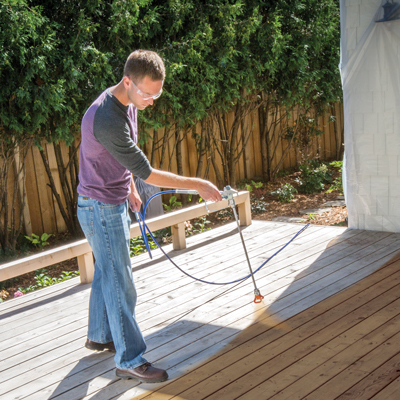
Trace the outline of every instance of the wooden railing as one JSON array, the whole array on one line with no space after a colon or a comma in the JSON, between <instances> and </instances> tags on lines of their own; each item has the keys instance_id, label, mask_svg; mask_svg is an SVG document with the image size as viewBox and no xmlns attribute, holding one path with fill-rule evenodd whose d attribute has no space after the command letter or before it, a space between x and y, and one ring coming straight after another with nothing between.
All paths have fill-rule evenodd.
<instances>
[{"instance_id":1,"label":"wooden railing","mask_svg":"<svg viewBox=\"0 0 400 400\"><path fill-rule=\"evenodd\" d=\"M88 283L92 281L94 273L94 266L92 250L86 239L76 242L8 263L0 265L0 282L24 274L76 257L80 273L80 278L82 283ZM207 214L207 210L204 203L198 205L176 211L145 221L151 231L154 231L171 226L173 242L173 248L177 250L186 248L185 229L184 222ZM251 217L250 194L246 191L241 191L238 195L233 197L238 208L239 219L241 226L247 226L251 224ZM210 213L229 207L227 199L220 202L206 204ZM141 235L139 225L136 223L131 225L130 234L131 237L136 237Z\"/></svg>"}]
</instances>

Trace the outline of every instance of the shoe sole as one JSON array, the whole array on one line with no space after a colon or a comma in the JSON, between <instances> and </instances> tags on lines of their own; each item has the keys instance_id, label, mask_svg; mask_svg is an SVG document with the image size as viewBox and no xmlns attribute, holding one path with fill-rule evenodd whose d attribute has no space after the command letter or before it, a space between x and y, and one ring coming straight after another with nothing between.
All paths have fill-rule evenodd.
<instances>
[{"instance_id":1,"label":"shoe sole","mask_svg":"<svg viewBox=\"0 0 400 400\"><path fill-rule=\"evenodd\" d=\"M89 345L85 344L85 347L90 350L100 352L105 351L109 351L113 353L115 353L115 349L110 349L112 348L96 345Z\"/></svg>"},{"instance_id":2,"label":"shoe sole","mask_svg":"<svg viewBox=\"0 0 400 400\"><path fill-rule=\"evenodd\" d=\"M133 379L138 381L141 383L157 383L165 381L169 378L167 377L169 376L158 379L145 379L137 377L135 377L129 374L123 374L116 372L116 376L122 379Z\"/></svg>"}]
</instances>

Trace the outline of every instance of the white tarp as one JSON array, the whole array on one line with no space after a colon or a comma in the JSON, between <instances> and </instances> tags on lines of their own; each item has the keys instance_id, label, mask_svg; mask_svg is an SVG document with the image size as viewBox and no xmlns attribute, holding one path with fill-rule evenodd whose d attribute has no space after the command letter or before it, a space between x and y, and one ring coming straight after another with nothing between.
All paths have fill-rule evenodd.
<instances>
[{"instance_id":1,"label":"white tarp","mask_svg":"<svg viewBox=\"0 0 400 400\"><path fill-rule=\"evenodd\" d=\"M341 0L341 61L340 66L342 78L344 103L345 131L346 199L350 228L400 232L400 133L399 129L400 103L400 19L378 22L384 18L384 8L394 10L397 5L385 0L380 4L376 4L377 12L363 28L354 14L349 19L349 1ZM355 30L352 25L357 25Z\"/></svg>"}]
</instances>

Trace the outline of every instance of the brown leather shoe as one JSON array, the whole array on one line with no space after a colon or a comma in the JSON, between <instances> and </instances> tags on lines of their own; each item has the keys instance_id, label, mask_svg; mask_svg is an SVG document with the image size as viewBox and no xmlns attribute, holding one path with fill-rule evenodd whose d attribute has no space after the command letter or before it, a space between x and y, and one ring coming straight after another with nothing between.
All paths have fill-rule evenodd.
<instances>
[{"instance_id":1,"label":"brown leather shoe","mask_svg":"<svg viewBox=\"0 0 400 400\"><path fill-rule=\"evenodd\" d=\"M166 371L155 367L151 366L151 363L147 362L146 363L136 368L127 370L121 369L116 368L116 375L123 379L135 379L141 382L146 383L153 383L160 382L164 381L168 379L168 375Z\"/></svg>"},{"instance_id":2,"label":"brown leather shoe","mask_svg":"<svg viewBox=\"0 0 400 400\"><path fill-rule=\"evenodd\" d=\"M85 344L85 347L88 349L96 351L102 351L107 350L111 352L116 352L114 344L112 341L107 343L100 343L92 341L91 342L88 338Z\"/></svg>"}]
</instances>

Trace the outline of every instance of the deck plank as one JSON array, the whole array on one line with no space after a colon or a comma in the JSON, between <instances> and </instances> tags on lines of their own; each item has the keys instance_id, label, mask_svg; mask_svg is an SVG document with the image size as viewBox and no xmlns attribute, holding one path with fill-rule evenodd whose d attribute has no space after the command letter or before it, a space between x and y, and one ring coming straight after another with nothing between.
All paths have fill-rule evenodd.
<instances>
[{"instance_id":1,"label":"deck plank","mask_svg":"<svg viewBox=\"0 0 400 400\"><path fill-rule=\"evenodd\" d=\"M398 400L399 395L400 391L400 378L398 378L392 382L374 396L370 398L372 399L370 400Z\"/></svg>"},{"instance_id":2,"label":"deck plank","mask_svg":"<svg viewBox=\"0 0 400 400\"><path fill-rule=\"evenodd\" d=\"M256 274L257 285L265 297L263 304L256 308L252 302L253 287L250 280L233 288L216 287L192 281L166 261L159 250L153 252L153 261L144 254L132 259L133 273L139 296L137 317L148 344L147 359L168 370L171 380L160 384L144 385L132 380L121 380L115 376L115 366L111 352L93 353L83 347L86 337L89 287L71 281L60 287L44 289L34 296L17 299L0 311L4 339L0 344L0 399L97 399L168 399L178 395L180 399L227 398L300 398L291 395L302 387L310 389L303 394L318 396L346 374L352 377L339 394L351 399L395 393L397 360L394 346L387 345L399 332L395 329L400 307L397 296L400 277L398 265L390 260L398 253L400 234L359 231L333 227L311 226ZM188 249L173 252L170 245L164 248L183 269L203 279L215 281L231 280L247 272L247 265L234 224L188 238ZM295 224L256 221L243 231L250 260L254 269L288 241L302 227ZM328 365L326 379L315 380L319 385L309 385L309 381L324 365ZM341 359L348 349L355 356ZM374 346L359 345L372 339ZM382 355L374 359L374 351Z\"/></svg>"}]
</instances>

